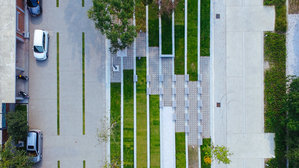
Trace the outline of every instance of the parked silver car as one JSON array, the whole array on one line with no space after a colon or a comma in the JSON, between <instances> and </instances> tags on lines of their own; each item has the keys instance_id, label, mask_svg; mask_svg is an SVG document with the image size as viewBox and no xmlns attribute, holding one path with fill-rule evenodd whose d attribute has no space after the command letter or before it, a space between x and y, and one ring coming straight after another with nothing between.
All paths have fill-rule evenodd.
<instances>
[{"instance_id":1,"label":"parked silver car","mask_svg":"<svg viewBox=\"0 0 299 168\"><path fill-rule=\"evenodd\" d=\"M29 131L27 137L27 143L26 148L28 155L29 153L30 159L31 159L33 163L37 163L41 161L42 157L42 147L43 135L41 131L36 129Z\"/></svg>"}]
</instances>

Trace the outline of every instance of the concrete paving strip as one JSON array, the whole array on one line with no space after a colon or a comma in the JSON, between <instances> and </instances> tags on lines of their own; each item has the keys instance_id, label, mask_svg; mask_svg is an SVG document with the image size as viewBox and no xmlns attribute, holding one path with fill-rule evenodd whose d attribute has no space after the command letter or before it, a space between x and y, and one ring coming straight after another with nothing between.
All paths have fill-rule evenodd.
<instances>
[{"instance_id":1,"label":"concrete paving strip","mask_svg":"<svg viewBox=\"0 0 299 168\"><path fill-rule=\"evenodd\" d=\"M175 168L176 166L175 148L175 122L173 119L173 117L174 111L172 107L163 107L161 111L161 118L160 122L164 124L159 126L162 128L161 137L162 141L163 139L161 146L163 146L163 148L161 150L161 155L163 155L162 159L163 158L164 159L161 167L168 168Z\"/></svg>"}]
</instances>

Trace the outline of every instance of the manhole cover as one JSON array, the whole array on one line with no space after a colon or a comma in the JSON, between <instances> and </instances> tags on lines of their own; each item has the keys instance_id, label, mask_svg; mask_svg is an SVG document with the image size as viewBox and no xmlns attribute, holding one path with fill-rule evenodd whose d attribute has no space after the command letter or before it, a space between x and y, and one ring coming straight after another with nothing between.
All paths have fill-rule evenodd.
<instances>
[{"instance_id":1,"label":"manhole cover","mask_svg":"<svg viewBox=\"0 0 299 168\"><path fill-rule=\"evenodd\" d=\"M220 14L216 14L216 19L220 19Z\"/></svg>"}]
</instances>

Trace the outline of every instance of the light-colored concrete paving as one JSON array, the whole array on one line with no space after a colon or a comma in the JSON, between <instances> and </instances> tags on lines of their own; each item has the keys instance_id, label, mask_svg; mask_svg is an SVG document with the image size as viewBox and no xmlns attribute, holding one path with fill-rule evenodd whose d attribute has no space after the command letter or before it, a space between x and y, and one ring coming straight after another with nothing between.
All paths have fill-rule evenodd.
<instances>
[{"instance_id":1,"label":"light-colored concrete paving","mask_svg":"<svg viewBox=\"0 0 299 168\"><path fill-rule=\"evenodd\" d=\"M171 107L164 107L161 111L161 120L162 125L160 126L162 129L162 134L161 132L162 140L162 147L160 152L162 156L163 160L162 164L161 162L161 167L168 168L174 168L175 166L175 158L176 160L175 153L175 121L173 121L172 117L174 113L173 108Z\"/></svg>"},{"instance_id":2,"label":"light-colored concrete paving","mask_svg":"<svg viewBox=\"0 0 299 168\"><path fill-rule=\"evenodd\" d=\"M287 63L286 61L287 67L286 71L287 75L296 75L298 78L299 74L299 14L292 14L288 15L288 22L287 41Z\"/></svg>"},{"instance_id":3,"label":"light-colored concrete paving","mask_svg":"<svg viewBox=\"0 0 299 168\"><path fill-rule=\"evenodd\" d=\"M263 53L264 35L263 31L270 31L274 30L274 20L275 12L273 7L264 7L261 0L256 0L252 1L246 0L241 0L237 1L229 0L225 2L217 0L212 5L213 16L212 22L211 57L212 61L211 68L211 125L211 134L212 140L215 145L226 145L233 154L231 157L232 163L229 165L219 165L214 161L211 167L216 167L243 168L247 167L264 168L264 159L273 157L274 153L274 134L264 134L264 83L263 79L264 71L263 64L264 60ZM215 14L221 14L221 19L215 19ZM218 101L222 107L215 107Z\"/></svg>"},{"instance_id":4,"label":"light-colored concrete paving","mask_svg":"<svg viewBox=\"0 0 299 168\"><path fill-rule=\"evenodd\" d=\"M106 72L105 38L94 28L94 24L87 16L87 10L92 6L92 1L85 0L85 7L83 8L80 1L75 2L71 0L60 1L60 7L56 8L56 0L42 1L43 11L42 16L35 18L31 18L30 25L30 44L32 47L33 33L34 29L44 29L50 32L49 53L49 57L47 61L43 62L36 62L33 56L32 50L30 50L30 70L29 93L31 97L29 104L29 124L30 128L38 128L42 130L44 134L43 155L43 160L37 167L49 168L52 167L57 167L57 161L60 160L60 167L83 167L83 160L86 160L86 167L98 167L103 166L105 160L106 150L106 145L98 141L97 132L104 128L104 123L106 112L106 85ZM60 32L60 57L59 61L60 65L60 134L61 135L57 136L57 91L56 32ZM82 67L82 32L85 32L85 136L82 135Z\"/></svg>"}]
</instances>

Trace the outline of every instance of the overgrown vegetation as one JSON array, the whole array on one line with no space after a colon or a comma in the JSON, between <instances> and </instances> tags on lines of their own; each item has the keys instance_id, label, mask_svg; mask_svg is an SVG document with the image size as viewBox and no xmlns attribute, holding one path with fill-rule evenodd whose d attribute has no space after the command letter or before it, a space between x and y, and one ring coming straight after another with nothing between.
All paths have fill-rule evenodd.
<instances>
[{"instance_id":1,"label":"overgrown vegetation","mask_svg":"<svg viewBox=\"0 0 299 168\"><path fill-rule=\"evenodd\" d=\"M200 50L201 56L210 56L210 0L201 0L200 19Z\"/></svg>"},{"instance_id":2,"label":"overgrown vegetation","mask_svg":"<svg viewBox=\"0 0 299 168\"><path fill-rule=\"evenodd\" d=\"M159 96L157 95L151 95L149 96L150 98L150 163L151 167L155 168L159 168L160 166L160 117L159 100Z\"/></svg>"},{"instance_id":3,"label":"overgrown vegetation","mask_svg":"<svg viewBox=\"0 0 299 168\"><path fill-rule=\"evenodd\" d=\"M123 106L124 114L123 118L124 122L123 124L124 128L123 137L124 147L123 145L124 151L124 163L123 163L125 168L130 168L134 167L134 101L133 94L134 96L133 83L133 70L124 70L124 97L124 104Z\"/></svg>"},{"instance_id":4,"label":"overgrown vegetation","mask_svg":"<svg viewBox=\"0 0 299 168\"><path fill-rule=\"evenodd\" d=\"M136 84L136 102L137 122L137 167L144 168L148 167L147 166L147 100L146 89L147 85L146 80L146 59L147 58L143 57L140 59L136 58L136 73L138 77L138 80Z\"/></svg>"},{"instance_id":5,"label":"overgrown vegetation","mask_svg":"<svg viewBox=\"0 0 299 168\"><path fill-rule=\"evenodd\" d=\"M286 126L285 122L286 116L286 108L285 104L286 100L286 48L286 37L285 33L287 29L286 10L286 0L265 0L264 3L266 5L275 5L276 18L275 23L275 32L269 32L265 34L265 61L269 62L270 68L265 71L265 91L264 89L265 97L265 132L275 132L275 158L271 159L268 163L268 167L274 168L279 167L286 167Z\"/></svg>"},{"instance_id":6,"label":"overgrown vegetation","mask_svg":"<svg viewBox=\"0 0 299 168\"><path fill-rule=\"evenodd\" d=\"M11 136L2 148L1 146L0 156L1 160L0 161L0 167L3 168L31 168L33 165L29 157L23 149L17 149L13 143Z\"/></svg>"},{"instance_id":7,"label":"overgrown vegetation","mask_svg":"<svg viewBox=\"0 0 299 168\"><path fill-rule=\"evenodd\" d=\"M115 54L118 50L122 50L131 45L137 35L136 31L136 27L133 25L132 21L134 10L135 5L134 0L117 1L113 0L93 0L93 6L89 9L88 13L88 17L95 22L95 27L100 30L102 34L106 35L106 37L110 40L111 44L110 51Z\"/></svg>"},{"instance_id":8,"label":"overgrown vegetation","mask_svg":"<svg viewBox=\"0 0 299 168\"><path fill-rule=\"evenodd\" d=\"M111 83L111 87L110 91L111 97L110 99L111 103L110 119L110 123L116 123L114 127L112 129L113 134L111 134L110 139L110 156L111 164L114 165L118 165L120 162L121 158L120 154L121 150L120 141L121 143L120 137L121 139L120 134L121 130L120 127L121 103L120 105L121 99L121 84L119 83Z\"/></svg>"},{"instance_id":9,"label":"overgrown vegetation","mask_svg":"<svg viewBox=\"0 0 299 168\"><path fill-rule=\"evenodd\" d=\"M15 143L16 142L21 141L25 142L27 137L28 130L27 117L27 106L25 105L16 105L15 112L11 112L7 113L7 131L9 135Z\"/></svg>"},{"instance_id":10,"label":"overgrown vegetation","mask_svg":"<svg viewBox=\"0 0 299 168\"><path fill-rule=\"evenodd\" d=\"M176 151L176 167L181 168L186 167L186 155L185 138L185 133L183 132L176 132L175 135Z\"/></svg>"},{"instance_id":11,"label":"overgrown vegetation","mask_svg":"<svg viewBox=\"0 0 299 168\"><path fill-rule=\"evenodd\" d=\"M184 44L185 40L184 36L185 30L185 26L184 21L185 23L184 14L184 0L180 0L175 10L175 62L174 60L175 68L175 74L184 74L185 69L184 48L185 50Z\"/></svg>"},{"instance_id":12,"label":"overgrown vegetation","mask_svg":"<svg viewBox=\"0 0 299 168\"><path fill-rule=\"evenodd\" d=\"M138 32L142 31L140 32L146 32L146 10L145 3L143 1L145 0L136 0L135 9L135 13L136 27L136 31Z\"/></svg>"},{"instance_id":13,"label":"overgrown vegetation","mask_svg":"<svg viewBox=\"0 0 299 168\"><path fill-rule=\"evenodd\" d=\"M197 81L198 75L198 43L197 38L198 26L198 22L197 18L198 14L198 0L188 0L188 18L187 37L187 48L188 52L187 57L187 69L190 79L190 81Z\"/></svg>"}]
</instances>

